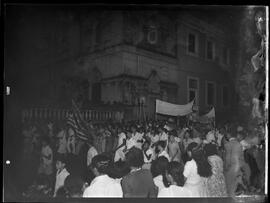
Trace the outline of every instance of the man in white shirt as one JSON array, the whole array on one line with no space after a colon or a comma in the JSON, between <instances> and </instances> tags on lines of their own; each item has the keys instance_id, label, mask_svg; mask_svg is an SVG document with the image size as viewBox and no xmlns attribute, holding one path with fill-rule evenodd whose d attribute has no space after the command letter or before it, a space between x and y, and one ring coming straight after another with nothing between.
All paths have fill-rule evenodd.
<instances>
[{"instance_id":1,"label":"man in white shirt","mask_svg":"<svg viewBox=\"0 0 270 203\"><path fill-rule=\"evenodd\" d=\"M137 141L135 137L136 136L132 136L132 133L129 129L127 133L127 137L126 146L127 150L131 149L134 145L135 146L137 147Z\"/></svg>"},{"instance_id":2,"label":"man in white shirt","mask_svg":"<svg viewBox=\"0 0 270 203\"><path fill-rule=\"evenodd\" d=\"M151 138L151 146L155 145L159 140L160 139L159 134L156 133L155 130L151 130L151 136L150 134Z\"/></svg>"},{"instance_id":3,"label":"man in white shirt","mask_svg":"<svg viewBox=\"0 0 270 203\"><path fill-rule=\"evenodd\" d=\"M160 126L159 128L160 138L161 141L166 141L167 143L168 139L168 135L166 131L165 133L166 130L165 127L163 130Z\"/></svg>"},{"instance_id":4,"label":"man in white shirt","mask_svg":"<svg viewBox=\"0 0 270 203\"><path fill-rule=\"evenodd\" d=\"M171 162L172 161L176 161L180 163L181 161L181 153L180 148L178 142L175 141L175 137L178 135L171 133L169 136L168 150Z\"/></svg>"},{"instance_id":5,"label":"man in white shirt","mask_svg":"<svg viewBox=\"0 0 270 203\"><path fill-rule=\"evenodd\" d=\"M168 149L168 144L169 140L168 142L169 138L168 131L170 128L166 125L162 128L163 127L159 127L159 135L160 139L158 140L163 141L165 141L165 151L169 150Z\"/></svg>"},{"instance_id":6,"label":"man in white shirt","mask_svg":"<svg viewBox=\"0 0 270 203\"><path fill-rule=\"evenodd\" d=\"M118 141L117 148L118 148L115 153L114 162L116 162L120 160L120 158L123 162L125 159L125 155L124 151L126 147L126 139L127 139L126 135L121 128L119 128ZM122 147L119 146L123 145L122 146Z\"/></svg>"},{"instance_id":7,"label":"man in white shirt","mask_svg":"<svg viewBox=\"0 0 270 203\"><path fill-rule=\"evenodd\" d=\"M70 173L66 170L65 166L66 168L66 161L63 155L59 155L56 160L57 160L56 163L56 168L57 170L56 175L55 188L54 193L54 197L56 197L58 189L63 186L64 186L64 183L66 178L69 174Z\"/></svg>"},{"instance_id":8,"label":"man in white shirt","mask_svg":"<svg viewBox=\"0 0 270 203\"><path fill-rule=\"evenodd\" d=\"M123 131L124 130L120 129L120 133L118 135L118 143L117 147L118 147L123 144L123 143L126 138L127 140L126 135Z\"/></svg>"},{"instance_id":9,"label":"man in white shirt","mask_svg":"<svg viewBox=\"0 0 270 203\"><path fill-rule=\"evenodd\" d=\"M136 144L135 146L140 149L142 149L143 138L143 134L138 132L135 126L132 126L131 128L132 132L132 136L136 143Z\"/></svg>"},{"instance_id":10,"label":"man in white shirt","mask_svg":"<svg viewBox=\"0 0 270 203\"><path fill-rule=\"evenodd\" d=\"M93 141L89 139L88 138L87 144L89 147L89 149L87 153L87 165L88 167L91 163L93 158L97 155L98 155L98 153L94 146L93 145Z\"/></svg>"},{"instance_id":11,"label":"man in white shirt","mask_svg":"<svg viewBox=\"0 0 270 203\"><path fill-rule=\"evenodd\" d=\"M143 168L146 169L150 169L151 165L151 163L154 157L153 158L154 153L152 149L151 147L150 149L150 142L147 140L146 140L143 145L142 148L143 148L144 162Z\"/></svg>"},{"instance_id":12,"label":"man in white shirt","mask_svg":"<svg viewBox=\"0 0 270 203\"><path fill-rule=\"evenodd\" d=\"M91 168L92 171L96 177L94 179L91 183L90 186L85 189L83 196L85 198L94 198L98 197L105 198L111 198L116 197L114 198L119 198L123 197L123 193L122 188L120 183L107 175L108 171L108 168L110 164L109 158L106 156L101 154L96 156L95 156L92 161Z\"/></svg>"}]
</instances>

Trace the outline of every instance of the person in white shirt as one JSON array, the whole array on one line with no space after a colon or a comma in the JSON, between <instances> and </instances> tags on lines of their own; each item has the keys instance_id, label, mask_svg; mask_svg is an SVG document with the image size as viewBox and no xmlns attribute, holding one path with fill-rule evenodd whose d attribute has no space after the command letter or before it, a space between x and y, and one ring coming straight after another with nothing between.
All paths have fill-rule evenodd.
<instances>
[{"instance_id":1,"label":"person in white shirt","mask_svg":"<svg viewBox=\"0 0 270 203\"><path fill-rule=\"evenodd\" d=\"M140 149L142 149L143 138L143 134L137 131L137 128L134 126L131 127L132 135L133 139L135 140L136 144L135 146Z\"/></svg>"},{"instance_id":2,"label":"person in white shirt","mask_svg":"<svg viewBox=\"0 0 270 203\"><path fill-rule=\"evenodd\" d=\"M100 155L95 156L92 161L91 168L92 171L96 177L94 178L89 187L86 188L83 194L84 199L85 198L97 198L95 197L111 198L116 197L114 198L119 198L123 197L123 193L122 189L121 184L112 178L108 176L109 171L110 161L108 157L102 154L98 154Z\"/></svg>"},{"instance_id":3,"label":"person in white shirt","mask_svg":"<svg viewBox=\"0 0 270 203\"><path fill-rule=\"evenodd\" d=\"M166 177L166 171L169 163L168 159L162 156L160 157L157 158L157 159L153 161L150 169L153 176L153 180L156 186L158 187L159 191L164 188L168 186L168 183Z\"/></svg>"},{"instance_id":4,"label":"person in white shirt","mask_svg":"<svg viewBox=\"0 0 270 203\"><path fill-rule=\"evenodd\" d=\"M171 161L175 161L180 162L182 161L181 157L181 153L180 148L178 142L175 141L175 136L176 138L177 134L174 134L172 131L169 136L168 150L170 158Z\"/></svg>"},{"instance_id":5,"label":"person in white shirt","mask_svg":"<svg viewBox=\"0 0 270 203\"><path fill-rule=\"evenodd\" d=\"M118 147L123 144L124 140L128 139L127 138L126 135L121 128L120 130L119 128L120 132L118 135L118 143L117 147Z\"/></svg>"},{"instance_id":6,"label":"person in white shirt","mask_svg":"<svg viewBox=\"0 0 270 203\"><path fill-rule=\"evenodd\" d=\"M136 144L137 146L137 141L133 135L132 137L132 133L129 129L127 132L126 148L128 150L132 148L133 146L137 147Z\"/></svg>"},{"instance_id":7,"label":"person in white shirt","mask_svg":"<svg viewBox=\"0 0 270 203\"><path fill-rule=\"evenodd\" d=\"M150 136L151 140L151 146L155 145L159 140L160 138L158 132L157 132L153 129L152 128Z\"/></svg>"},{"instance_id":8,"label":"person in white shirt","mask_svg":"<svg viewBox=\"0 0 270 203\"><path fill-rule=\"evenodd\" d=\"M126 148L125 145L122 149L122 147L116 150L114 158L114 162L121 161L119 160L125 161L125 152Z\"/></svg>"},{"instance_id":9,"label":"person in white shirt","mask_svg":"<svg viewBox=\"0 0 270 203\"><path fill-rule=\"evenodd\" d=\"M170 186L168 188L164 188L160 190L159 189L158 198L175 198L188 197L192 197L192 192L184 186L183 187L184 183L183 169L183 165L178 162L174 162L174 161L169 163L168 168L166 171L166 178L169 183Z\"/></svg>"},{"instance_id":10,"label":"person in white shirt","mask_svg":"<svg viewBox=\"0 0 270 203\"><path fill-rule=\"evenodd\" d=\"M207 187L207 178L211 176L212 174L212 169L210 164L207 160L203 152L198 144L193 142L194 143L189 144L187 148L187 150L188 156L192 159L190 160L185 163L183 175L185 176L186 180L184 187L188 188L192 193L192 196L197 197L208 197L209 195L209 191Z\"/></svg>"},{"instance_id":11,"label":"person in white shirt","mask_svg":"<svg viewBox=\"0 0 270 203\"><path fill-rule=\"evenodd\" d=\"M168 131L164 128L159 127L158 131L159 130L160 141L165 141L166 143L165 149L166 147L167 149L168 139L168 133L165 131Z\"/></svg>"},{"instance_id":12,"label":"person in white shirt","mask_svg":"<svg viewBox=\"0 0 270 203\"><path fill-rule=\"evenodd\" d=\"M157 151L158 157L164 156L165 157L169 160L167 161L170 161L170 157L166 150L166 141L159 141L157 144L156 149L157 147Z\"/></svg>"},{"instance_id":13,"label":"person in white shirt","mask_svg":"<svg viewBox=\"0 0 270 203\"><path fill-rule=\"evenodd\" d=\"M69 173L66 169L66 161L64 156L63 155L59 155L56 160L56 168L57 170L56 175L55 188L54 193L54 197L56 197L57 192L60 187L64 186L64 183L66 178L69 174Z\"/></svg>"},{"instance_id":14,"label":"person in white shirt","mask_svg":"<svg viewBox=\"0 0 270 203\"><path fill-rule=\"evenodd\" d=\"M150 147L150 142L147 140L146 140L143 145L144 159L144 163L151 163L153 159L153 151Z\"/></svg>"},{"instance_id":15,"label":"person in white shirt","mask_svg":"<svg viewBox=\"0 0 270 203\"><path fill-rule=\"evenodd\" d=\"M120 127L119 131L120 129L118 136L118 142L116 152L115 150L114 162L116 162L120 160L124 161L125 159L125 155L124 151L126 147L126 143L127 137L126 135Z\"/></svg>"},{"instance_id":16,"label":"person in white shirt","mask_svg":"<svg viewBox=\"0 0 270 203\"><path fill-rule=\"evenodd\" d=\"M143 148L144 159L144 163L143 168L146 169L150 169L151 163L153 159L153 153L154 153L152 149L151 147L150 149L150 143L147 139L143 144L142 148Z\"/></svg>"},{"instance_id":17,"label":"person in white shirt","mask_svg":"<svg viewBox=\"0 0 270 203\"><path fill-rule=\"evenodd\" d=\"M95 157L98 153L96 149L93 145L93 141L89 139L88 138L87 144L89 147L89 149L87 153L87 167L91 164L93 157Z\"/></svg>"}]
</instances>

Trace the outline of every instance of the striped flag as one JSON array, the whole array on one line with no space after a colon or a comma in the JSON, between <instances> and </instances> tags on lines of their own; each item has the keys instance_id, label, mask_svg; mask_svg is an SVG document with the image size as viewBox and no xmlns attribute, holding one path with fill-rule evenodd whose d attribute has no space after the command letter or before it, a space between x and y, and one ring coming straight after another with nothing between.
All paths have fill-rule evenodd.
<instances>
[{"instance_id":1,"label":"striped flag","mask_svg":"<svg viewBox=\"0 0 270 203\"><path fill-rule=\"evenodd\" d=\"M67 124L73 127L78 137L79 138L86 141L87 140L89 139L90 135L90 130L86 122L84 121L80 111L78 107L74 101L72 99L72 113L68 116L67 120Z\"/></svg>"}]
</instances>

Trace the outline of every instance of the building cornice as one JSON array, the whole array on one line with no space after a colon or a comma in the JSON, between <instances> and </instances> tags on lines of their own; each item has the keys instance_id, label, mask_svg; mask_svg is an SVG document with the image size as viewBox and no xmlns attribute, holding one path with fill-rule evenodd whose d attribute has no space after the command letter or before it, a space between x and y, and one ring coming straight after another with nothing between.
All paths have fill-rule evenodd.
<instances>
[{"instance_id":1,"label":"building cornice","mask_svg":"<svg viewBox=\"0 0 270 203\"><path fill-rule=\"evenodd\" d=\"M148 81L148 77L137 76L133 75L125 74L118 74L120 75L104 78L103 77L102 82L107 82L120 80L129 79L129 81L133 79L134 80ZM176 83L166 81L162 80L160 82L161 85L168 86L176 88L178 88L178 84Z\"/></svg>"}]
</instances>

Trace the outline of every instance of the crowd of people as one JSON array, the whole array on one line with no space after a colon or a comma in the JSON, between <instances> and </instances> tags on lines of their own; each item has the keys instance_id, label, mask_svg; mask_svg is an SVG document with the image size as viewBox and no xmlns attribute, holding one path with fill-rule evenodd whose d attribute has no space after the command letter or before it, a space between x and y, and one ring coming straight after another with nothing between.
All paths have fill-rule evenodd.
<instances>
[{"instance_id":1,"label":"crowd of people","mask_svg":"<svg viewBox=\"0 0 270 203\"><path fill-rule=\"evenodd\" d=\"M229 197L241 194L264 194L265 153L264 144L265 139L264 128L249 130L235 124L227 123L217 128L210 125L201 125L197 123L189 123L177 124L164 120L149 120L147 121L132 121L125 123L106 123L98 124L88 123L92 130L87 141L79 139L74 128L66 123L26 124L23 131L24 139L23 155L24 171L31 176L23 175L27 189L23 194L24 197L32 197L39 196L60 198L75 197L173 197Z\"/></svg>"}]
</instances>

